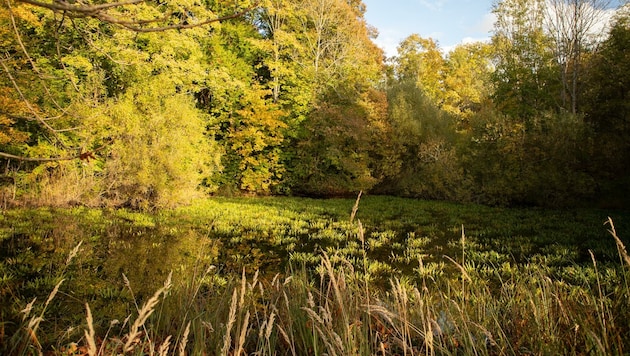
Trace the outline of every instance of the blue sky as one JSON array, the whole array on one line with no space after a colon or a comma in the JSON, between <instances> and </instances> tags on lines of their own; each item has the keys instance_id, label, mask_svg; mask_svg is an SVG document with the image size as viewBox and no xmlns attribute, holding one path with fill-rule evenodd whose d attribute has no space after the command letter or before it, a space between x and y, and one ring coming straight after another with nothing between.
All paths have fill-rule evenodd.
<instances>
[{"instance_id":1,"label":"blue sky","mask_svg":"<svg viewBox=\"0 0 630 356\"><path fill-rule=\"evenodd\" d=\"M375 40L376 44L385 50L387 56L396 56L396 48L401 40L414 33L426 38L430 37L437 41L440 47L446 54L456 45L462 43L489 39L493 28L494 18L491 11L493 0L362 0L368 9L365 16L368 23L379 30L379 37ZM611 0L611 6L618 6L621 0Z\"/></svg>"},{"instance_id":2,"label":"blue sky","mask_svg":"<svg viewBox=\"0 0 630 356\"><path fill-rule=\"evenodd\" d=\"M379 30L379 37L374 41L390 56L395 55L398 43L411 34L416 33L423 37L430 37L437 41L441 48L446 52L456 45L465 41L484 40L490 37L494 19L491 13L492 0L362 0L368 9L365 16L368 23Z\"/></svg>"}]
</instances>

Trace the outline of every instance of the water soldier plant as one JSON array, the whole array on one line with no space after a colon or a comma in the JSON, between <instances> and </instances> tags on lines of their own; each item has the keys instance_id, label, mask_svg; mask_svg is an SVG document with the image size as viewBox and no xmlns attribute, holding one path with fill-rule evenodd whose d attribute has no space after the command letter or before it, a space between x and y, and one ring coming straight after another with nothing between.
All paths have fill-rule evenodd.
<instances>
[{"instance_id":1,"label":"water soldier plant","mask_svg":"<svg viewBox=\"0 0 630 356\"><path fill-rule=\"evenodd\" d=\"M627 213L612 212L613 218L602 218L603 211L565 211L504 209L369 196L355 200L316 200L285 198L230 199L205 200L185 208L148 214L119 210L64 209L6 210L0 221L1 262L0 353L10 355L184 355L321 355L476 355L622 354L628 351L630 310L629 257L621 236L627 232ZM605 219L609 232L597 227Z\"/></svg>"}]
</instances>

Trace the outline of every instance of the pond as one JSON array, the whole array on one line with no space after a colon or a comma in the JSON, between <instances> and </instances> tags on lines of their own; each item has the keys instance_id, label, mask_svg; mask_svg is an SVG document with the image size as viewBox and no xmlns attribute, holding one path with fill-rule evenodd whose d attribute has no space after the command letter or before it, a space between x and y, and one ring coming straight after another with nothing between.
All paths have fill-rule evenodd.
<instances>
[{"instance_id":1,"label":"pond","mask_svg":"<svg viewBox=\"0 0 630 356\"><path fill-rule=\"evenodd\" d=\"M591 266L591 250L604 269L607 263L619 263L615 244L602 223L611 215L615 220L619 236L628 237L628 212L589 210L555 211L539 209L507 209L470 205L429 202L387 197L366 197L361 200L355 221L349 221L354 199L247 198L237 199L218 198L200 201L189 207L154 213L144 213L121 210L79 208L67 209L20 209L4 211L0 220L0 292L2 321L9 321L19 317L19 309L34 297L44 300L60 281L64 280L55 304L47 314L52 318L69 318L71 324L82 320L86 301L106 320L124 319L138 300L144 300L163 284L169 274L173 272L173 289L180 290L197 286L219 287L243 273L251 277L258 270L262 279L300 269L316 273L323 253L327 254L333 263L351 266L358 276L384 289L392 277L404 277L413 280L448 278L457 278L461 268L487 272L488 278L495 278L503 270L532 265L547 269L558 278L584 284L583 275L576 271L576 266ZM69 253L80 243L77 255L68 263Z\"/></svg>"}]
</instances>

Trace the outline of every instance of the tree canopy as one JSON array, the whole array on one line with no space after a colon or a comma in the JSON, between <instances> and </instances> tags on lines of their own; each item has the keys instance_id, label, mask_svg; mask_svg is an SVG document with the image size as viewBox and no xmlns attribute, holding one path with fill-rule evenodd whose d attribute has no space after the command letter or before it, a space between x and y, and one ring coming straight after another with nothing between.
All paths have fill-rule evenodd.
<instances>
[{"instance_id":1,"label":"tree canopy","mask_svg":"<svg viewBox=\"0 0 630 356\"><path fill-rule=\"evenodd\" d=\"M563 205L581 203L618 204L619 189L629 189L630 173L625 164L628 160L628 77L629 5L620 6L608 32L590 35L608 3L592 0L502 0L493 5L497 20L491 42L463 44L445 53L433 39L411 34L399 44L397 56L388 60L372 41L379 33L364 20L365 6L361 1L327 0L196 1L172 0L160 3L138 0L116 2L4 0L0 9L0 194L4 206L19 204L125 206L141 209L172 207L208 194L344 196L363 191L412 197L498 204ZM557 16L560 9L571 9L572 19Z\"/></svg>"}]
</instances>

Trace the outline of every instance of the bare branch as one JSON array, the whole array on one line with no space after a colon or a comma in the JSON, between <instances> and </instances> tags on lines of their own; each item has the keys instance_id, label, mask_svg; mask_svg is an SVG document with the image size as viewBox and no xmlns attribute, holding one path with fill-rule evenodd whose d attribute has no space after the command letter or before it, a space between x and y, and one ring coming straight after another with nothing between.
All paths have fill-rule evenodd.
<instances>
[{"instance_id":1,"label":"bare branch","mask_svg":"<svg viewBox=\"0 0 630 356\"><path fill-rule=\"evenodd\" d=\"M18 160L18 161L35 162L42 162L59 161L70 160L78 158L80 158L80 153L79 155L64 157L41 158L34 158L14 155L3 152L0 152L0 157L1 157Z\"/></svg>"},{"instance_id":2,"label":"bare branch","mask_svg":"<svg viewBox=\"0 0 630 356\"><path fill-rule=\"evenodd\" d=\"M75 155L63 157L28 157L15 155L3 152L0 152L0 157L4 157L4 158L27 162L44 162L65 161L77 159L88 161L95 158L94 154L99 151L105 148L107 146L101 146L91 151L86 151Z\"/></svg>"},{"instance_id":3,"label":"bare branch","mask_svg":"<svg viewBox=\"0 0 630 356\"><path fill-rule=\"evenodd\" d=\"M93 5L79 4L72 3L64 0L55 0L51 2L47 2L35 0L16 0L21 2L51 10L55 12L60 12L69 17L74 18L94 18L106 23L118 25L132 31L139 32L157 32L171 30L188 29L203 26L212 23L240 17L246 14L259 6L259 0L249 7L241 11L228 15L220 17L208 19L193 23L184 22L180 23L161 26L150 27L144 26L146 25L164 22L173 17L173 13L167 13L163 17L155 19L128 19L116 17L107 11L117 8L132 7L147 2L146 0L136 0L118 1L109 3Z\"/></svg>"},{"instance_id":4,"label":"bare branch","mask_svg":"<svg viewBox=\"0 0 630 356\"><path fill-rule=\"evenodd\" d=\"M49 9L55 11L66 11L78 15L83 14L83 17L93 17L93 15L101 11L110 9L112 8L138 4L145 2L147 0L132 0L109 3L94 5L83 5L81 4L77 5L69 3L65 1L56 0L52 2L45 2L33 0L18 0L21 2L27 3L36 6Z\"/></svg>"},{"instance_id":5,"label":"bare branch","mask_svg":"<svg viewBox=\"0 0 630 356\"><path fill-rule=\"evenodd\" d=\"M39 115L31 103L25 97L15 79L12 75L9 69L5 63L6 60L0 59L0 64L6 73L8 78L9 78L20 97L30 111L39 123L57 137L58 130L49 125L44 118Z\"/></svg>"}]
</instances>

